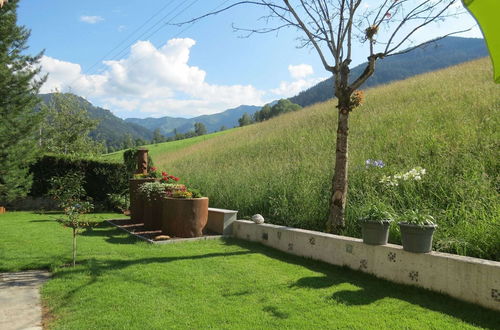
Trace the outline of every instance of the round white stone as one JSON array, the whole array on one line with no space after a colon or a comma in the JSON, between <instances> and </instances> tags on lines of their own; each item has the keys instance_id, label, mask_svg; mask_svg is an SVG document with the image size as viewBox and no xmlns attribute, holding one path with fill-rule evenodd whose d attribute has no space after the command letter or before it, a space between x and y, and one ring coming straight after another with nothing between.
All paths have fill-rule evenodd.
<instances>
[{"instance_id":1,"label":"round white stone","mask_svg":"<svg viewBox=\"0 0 500 330\"><path fill-rule=\"evenodd\" d=\"M251 219L252 219L252 221L258 224L260 224L264 223L264 219L262 215L258 214L254 214L256 215L253 215Z\"/></svg>"}]
</instances>

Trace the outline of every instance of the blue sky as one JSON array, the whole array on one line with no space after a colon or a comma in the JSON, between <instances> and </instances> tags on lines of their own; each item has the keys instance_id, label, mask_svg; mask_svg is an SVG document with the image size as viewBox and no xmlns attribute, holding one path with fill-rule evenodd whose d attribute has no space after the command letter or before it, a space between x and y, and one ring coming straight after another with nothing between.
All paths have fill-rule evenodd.
<instances>
[{"instance_id":1,"label":"blue sky","mask_svg":"<svg viewBox=\"0 0 500 330\"><path fill-rule=\"evenodd\" d=\"M232 22L242 27L266 26L264 22L258 20L265 12L260 8L249 6L240 7L216 16L209 17L193 25L180 27L164 23L184 21L233 2L233 0L176 0L168 1L150 0L138 1L108 0L102 1L22 0L18 10L19 22L32 30L29 44L31 53L46 49L42 63L43 71L49 73L49 79L41 91L71 91L86 98L94 104L112 110L119 118L169 116L188 117L219 112L243 104L261 105L267 102L284 97L289 97L329 76L313 49L297 49L298 31L290 29L270 34L257 34L247 38L241 38L241 33L232 31ZM414 38L417 43L449 32L474 26L475 22L467 14L456 18L451 18L423 31ZM359 64L366 59L365 47L355 45L352 63ZM481 37L479 30L475 28L462 36ZM362 4L368 8L378 2L367 0Z\"/></svg>"}]
</instances>

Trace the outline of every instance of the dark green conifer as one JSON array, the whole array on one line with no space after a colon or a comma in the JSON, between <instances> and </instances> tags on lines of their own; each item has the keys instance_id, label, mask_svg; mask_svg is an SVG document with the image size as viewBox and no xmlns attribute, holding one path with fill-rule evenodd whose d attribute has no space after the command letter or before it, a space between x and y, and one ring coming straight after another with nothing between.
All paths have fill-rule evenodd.
<instances>
[{"instance_id":1,"label":"dark green conifer","mask_svg":"<svg viewBox=\"0 0 500 330\"><path fill-rule=\"evenodd\" d=\"M38 64L42 54L31 56L26 54L28 38L31 32L24 27L17 25L17 11L18 0L12 0L0 7L0 204L8 202L25 195L29 191L32 180L29 174L29 165L34 161L37 151L35 133L38 129L38 124L40 120L40 114L33 111L39 101L37 94L46 77L39 77L40 69Z\"/></svg>"}]
</instances>

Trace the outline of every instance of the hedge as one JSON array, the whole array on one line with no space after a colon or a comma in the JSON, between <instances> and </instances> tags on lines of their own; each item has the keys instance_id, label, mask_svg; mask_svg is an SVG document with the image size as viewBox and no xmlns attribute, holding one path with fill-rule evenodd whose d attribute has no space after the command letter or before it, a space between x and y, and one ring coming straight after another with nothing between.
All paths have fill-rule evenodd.
<instances>
[{"instance_id":1,"label":"hedge","mask_svg":"<svg viewBox=\"0 0 500 330\"><path fill-rule=\"evenodd\" d=\"M46 195L50 187L49 180L55 176L62 176L70 172L80 172L84 174L86 183L84 187L88 195L93 199L94 203L107 207L108 201L107 194L121 194L128 190L128 177L126 168L124 164L107 162L101 160L89 159L83 159L62 155L45 155L40 158L32 165L30 170L33 175L33 184L30 192L30 196L35 197L42 197Z\"/></svg>"}]
</instances>

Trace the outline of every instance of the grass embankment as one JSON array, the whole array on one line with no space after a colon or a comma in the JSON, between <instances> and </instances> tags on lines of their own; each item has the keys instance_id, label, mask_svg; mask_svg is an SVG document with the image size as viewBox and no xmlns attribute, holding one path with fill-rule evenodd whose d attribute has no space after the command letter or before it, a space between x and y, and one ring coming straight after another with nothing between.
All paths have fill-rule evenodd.
<instances>
[{"instance_id":1,"label":"grass embankment","mask_svg":"<svg viewBox=\"0 0 500 330\"><path fill-rule=\"evenodd\" d=\"M403 328L465 329L478 327L496 328L500 314L435 293L412 287L394 284L365 274L289 255L259 245L236 240L220 241L205 241L159 246L154 246L138 241L115 228L105 224L81 235L78 239L79 247L78 266L74 268L60 267L71 260L71 231L52 221L52 215L40 215L24 212L0 214L2 237L0 241L0 271L40 268L50 268L54 274L41 290L44 304L50 309L52 320L48 327L56 329L143 329L185 328L196 329L214 328L218 329L321 328L353 328L360 329Z\"/></svg>"},{"instance_id":2,"label":"grass embankment","mask_svg":"<svg viewBox=\"0 0 500 330\"><path fill-rule=\"evenodd\" d=\"M159 156L163 154L177 151L199 143L213 138L230 132L235 129L229 129L222 131L208 134L191 138L181 140L148 145L142 146L148 149L150 154L154 161L158 155ZM102 159L107 160L121 162L123 161L123 156L124 150L119 151L107 154L101 156Z\"/></svg>"},{"instance_id":3,"label":"grass embankment","mask_svg":"<svg viewBox=\"0 0 500 330\"><path fill-rule=\"evenodd\" d=\"M350 122L350 164L346 235L360 237L360 229L356 221L366 204L381 203L398 213L411 209L428 210L437 218L439 228L435 235L434 248L438 250L479 257L500 260L500 242L499 151L500 87L491 81L491 63L487 58L455 67L423 75L366 91L365 105L353 111ZM155 155L155 163L200 189L210 197L212 206L239 210L240 217L260 213L272 223L323 231L329 207L330 185L334 162L336 119L335 101L330 101L248 127L184 148ZM428 171L421 181L404 183L397 187L386 187L378 182L383 176L408 171L417 166L421 166ZM367 159L384 160L385 168L364 167ZM391 230L390 242L401 242L395 223Z\"/></svg>"}]
</instances>

